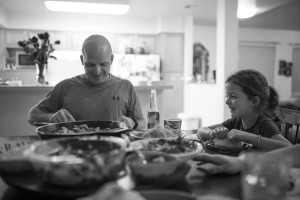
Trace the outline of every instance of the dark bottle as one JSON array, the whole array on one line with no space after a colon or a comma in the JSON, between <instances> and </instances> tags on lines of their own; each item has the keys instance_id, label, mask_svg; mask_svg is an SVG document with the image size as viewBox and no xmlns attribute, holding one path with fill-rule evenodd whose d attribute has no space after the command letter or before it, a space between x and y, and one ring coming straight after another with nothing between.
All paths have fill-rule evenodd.
<instances>
[{"instance_id":1,"label":"dark bottle","mask_svg":"<svg viewBox=\"0 0 300 200\"><path fill-rule=\"evenodd\" d=\"M160 119L159 111L158 110L157 106L156 91L154 88L152 91L151 89L150 100L150 106L147 117L147 128L149 129L153 128L158 125L159 125Z\"/></svg>"}]
</instances>

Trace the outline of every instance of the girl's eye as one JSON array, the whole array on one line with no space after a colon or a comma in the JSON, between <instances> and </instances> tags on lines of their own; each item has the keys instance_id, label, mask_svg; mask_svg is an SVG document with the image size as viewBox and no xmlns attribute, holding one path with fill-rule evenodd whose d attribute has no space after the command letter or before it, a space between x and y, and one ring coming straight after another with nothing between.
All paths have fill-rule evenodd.
<instances>
[{"instance_id":1,"label":"girl's eye","mask_svg":"<svg viewBox=\"0 0 300 200\"><path fill-rule=\"evenodd\" d=\"M226 98L238 98L236 96L232 95L226 95Z\"/></svg>"}]
</instances>

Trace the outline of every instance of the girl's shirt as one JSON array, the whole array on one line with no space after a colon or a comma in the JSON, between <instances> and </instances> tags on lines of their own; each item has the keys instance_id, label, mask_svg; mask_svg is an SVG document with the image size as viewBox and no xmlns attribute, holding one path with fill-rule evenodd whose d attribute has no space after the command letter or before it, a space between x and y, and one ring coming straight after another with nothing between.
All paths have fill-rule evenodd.
<instances>
[{"instance_id":1,"label":"girl's shirt","mask_svg":"<svg viewBox=\"0 0 300 200\"><path fill-rule=\"evenodd\" d=\"M230 130L235 129L236 129L250 133L257 134L255 135L260 135L267 138L271 138L273 136L277 134L280 134L280 132L277 126L272 119L268 118L264 116L260 116L252 127L248 128L247 129L243 128L242 121L240 118L231 118L227 120L222 123L223 126Z\"/></svg>"}]
</instances>

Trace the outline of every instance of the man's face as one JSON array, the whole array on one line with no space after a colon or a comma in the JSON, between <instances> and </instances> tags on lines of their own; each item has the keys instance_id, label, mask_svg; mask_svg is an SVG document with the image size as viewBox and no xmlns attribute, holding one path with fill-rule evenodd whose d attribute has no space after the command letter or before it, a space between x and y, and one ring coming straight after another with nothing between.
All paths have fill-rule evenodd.
<instances>
[{"instance_id":1,"label":"man's face","mask_svg":"<svg viewBox=\"0 0 300 200\"><path fill-rule=\"evenodd\" d=\"M92 83L97 84L101 83L107 80L108 76L109 78L110 67L112 63L113 59L113 55L112 55L108 53L101 53L95 54L97 53L92 53L88 55L82 55L81 57L81 61L84 66L86 76Z\"/></svg>"}]
</instances>

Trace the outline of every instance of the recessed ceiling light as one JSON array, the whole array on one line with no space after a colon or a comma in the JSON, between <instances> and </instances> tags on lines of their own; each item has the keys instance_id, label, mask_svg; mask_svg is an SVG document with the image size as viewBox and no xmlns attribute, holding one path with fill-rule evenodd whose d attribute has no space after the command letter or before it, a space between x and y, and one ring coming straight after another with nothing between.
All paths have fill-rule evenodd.
<instances>
[{"instance_id":1,"label":"recessed ceiling light","mask_svg":"<svg viewBox=\"0 0 300 200\"><path fill-rule=\"evenodd\" d=\"M51 11L66 12L90 13L107 14L117 14L119 15L127 13L130 7L129 5L123 4L118 4L112 3L114 4L104 3L92 3L80 2L60 1L45 1L46 8Z\"/></svg>"},{"instance_id":2,"label":"recessed ceiling light","mask_svg":"<svg viewBox=\"0 0 300 200\"><path fill-rule=\"evenodd\" d=\"M253 17L256 13L257 11L256 4L255 0L238 0L238 5L237 16L239 19L243 19Z\"/></svg>"}]
</instances>

